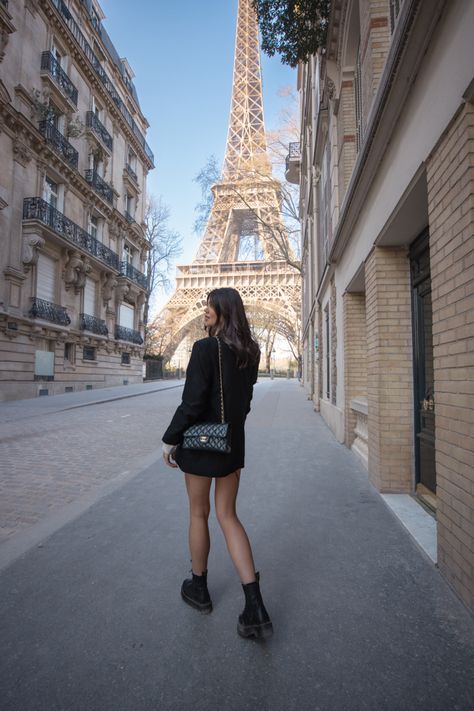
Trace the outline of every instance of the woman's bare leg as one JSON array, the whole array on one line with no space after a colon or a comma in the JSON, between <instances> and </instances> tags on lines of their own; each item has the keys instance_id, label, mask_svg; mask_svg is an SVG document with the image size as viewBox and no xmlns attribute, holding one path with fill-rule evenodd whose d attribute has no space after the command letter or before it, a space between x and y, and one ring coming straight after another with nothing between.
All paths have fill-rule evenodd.
<instances>
[{"instance_id":1,"label":"woman's bare leg","mask_svg":"<svg viewBox=\"0 0 474 711\"><path fill-rule=\"evenodd\" d=\"M247 584L256 580L255 569L252 552L249 540L245 530L236 513L236 501L240 478L240 470L227 476L215 479L215 503L216 515L225 537L228 550L242 583Z\"/></svg>"},{"instance_id":2,"label":"woman's bare leg","mask_svg":"<svg viewBox=\"0 0 474 711\"><path fill-rule=\"evenodd\" d=\"M186 487L189 500L189 546L192 564L192 569L195 575L201 576L203 572L207 570L207 565L210 546L210 539L208 525L208 521L210 510L210 505L209 496L212 478L185 473L185 479Z\"/></svg>"}]
</instances>

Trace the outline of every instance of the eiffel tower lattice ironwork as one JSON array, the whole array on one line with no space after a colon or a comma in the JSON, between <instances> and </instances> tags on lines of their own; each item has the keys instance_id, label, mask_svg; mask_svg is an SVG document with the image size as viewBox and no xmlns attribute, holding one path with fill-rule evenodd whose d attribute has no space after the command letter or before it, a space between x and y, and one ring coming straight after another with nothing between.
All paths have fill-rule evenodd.
<instances>
[{"instance_id":1,"label":"eiffel tower lattice ironwork","mask_svg":"<svg viewBox=\"0 0 474 711\"><path fill-rule=\"evenodd\" d=\"M164 352L165 360L170 358L198 319L202 319L203 308L210 290L217 287L230 286L239 290L250 318L254 325L266 314L270 313L274 321L294 329L300 306L301 278L298 270L288 264L288 254L293 257L281 213L281 184L273 177L267 150L264 120L257 18L251 0L239 0L235 49L231 109L225 157L221 177L212 189L214 200L206 228L195 258L190 265L177 267L176 290L162 313L162 323L173 335Z\"/></svg>"}]
</instances>

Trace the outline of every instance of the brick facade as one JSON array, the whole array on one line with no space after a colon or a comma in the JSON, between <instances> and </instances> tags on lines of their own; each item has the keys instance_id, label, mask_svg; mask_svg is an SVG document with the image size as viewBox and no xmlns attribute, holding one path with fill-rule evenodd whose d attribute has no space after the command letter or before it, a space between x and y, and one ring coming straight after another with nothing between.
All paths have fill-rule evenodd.
<instances>
[{"instance_id":1,"label":"brick facade","mask_svg":"<svg viewBox=\"0 0 474 711\"><path fill-rule=\"evenodd\" d=\"M353 79L347 79L342 82L340 92L340 103L339 112L337 117L338 167L339 203L342 203L352 172L357 153L356 148L355 100Z\"/></svg>"},{"instance_id":2,"label":"brick facade","mask_svg":"<svg viewBox=\"0 0 474 711\"><path fill-rule=\"evenodd\" d=\"M366 262L367 355L368 383L369 477L379 490L385 492L402 492L411 493L413 489L413 384L412 359L410 272L406 249L374 247Z\"/></svg>"},{"instance_id":3,"label":"brick facade","mask_svg":"<svg viewBox=\"0 0 474 711\"><path fill-rule=\"evenodd\" d=\"M362 80L362 105L363 125L365 126L380 79L390 45L390 31L388 11L388 2L384 0L360 0L359 4L360 20L360 56Z\"/></svg>"},{"instance_id":4,"label":"brick facade","mask_svg":"<svg viewBox=\"0 0 474 711\"><path fill-rule=\"evenodd\" d=\"M352 293L346 292L343 297L344 321L344 386L345 408L345 443L349 448L355 439L354 431L356 423L356 416L350 405L352 399L359 396L367 397L367 353L366 312L365 293Z\"/></svg>"},{"instance_id":5,"label":"brick facade","mask_svg":"<svg viewBox=\"0 0 474 711\"><path fill-rule=\"evenodd\" d=\"M474 236L474 107L468 103L455 120L433 153L427 165L433 317L433 334L436 428L436 463L438 510L438 561L441 570L469 607L474 608L473 542L474 536Z\"/></svg>"},{"instance_id":6,"label":"brick facade","mask_svg":"<svg viewBox=\"0 0 474 711\"><path fill-rule=\"evenodd\" d=\"M336 304L337 306L335 281L333 277L331 281L330 315L331 344L330 345L331 351L330 355L331 371L330 383L331 387L331 400L332 404L336 404L337 380L337 337L336 314Z\"/></svg>"}]
</instances>

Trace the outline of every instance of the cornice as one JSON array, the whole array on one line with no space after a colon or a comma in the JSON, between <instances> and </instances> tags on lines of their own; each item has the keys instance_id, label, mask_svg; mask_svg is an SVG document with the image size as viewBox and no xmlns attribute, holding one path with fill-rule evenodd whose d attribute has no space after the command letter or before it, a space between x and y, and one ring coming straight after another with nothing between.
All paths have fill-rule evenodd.
<instances>
[{"instance_id":1,"label":"cornice","mask_svg":"<svg viewBox=\"0 0 474 711\"><path fill-rule=\"evenodd\" d=\"M330 262L337 262L350 238L355 224L362 209L387 145L392 138L396 123L410 93L407 83L407 75L414 81L430 40L447 0L438 0L429 6L421 0L405 0L401 8L385 67L368 121L363 143L357 158L341 209L330 252L328 258Z\"/></svg>"}]
</instances>

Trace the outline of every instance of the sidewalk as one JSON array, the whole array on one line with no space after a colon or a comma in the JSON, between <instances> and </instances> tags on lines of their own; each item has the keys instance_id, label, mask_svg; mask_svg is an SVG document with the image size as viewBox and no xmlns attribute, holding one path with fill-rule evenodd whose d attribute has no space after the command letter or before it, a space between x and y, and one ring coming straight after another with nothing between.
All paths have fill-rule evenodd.
<instances>
[{"instance_id":1,"label":"sidewalk","mask_svg":"<svg viewBox=\"0 0 474 711\"><path fill-rule=\"evenodd\" d=\"M238 509L252 544L264 598L274 624L275 635L264 645L241 639L236 632L237 618L243 607L242 591L212 509L209 585L214 604L213 614L204 617L183 603L178 592L190 566L187 542L187 499L181 472L166 468L159 459L10 565L0 574L0 614L2 621L2 658L0 664L1 711L285 711L471 711L474 706L474 620L370 484L365 471L349 450L337 443L296 382L276 380L257 384L247 430L247 466L242 472ZM172 414L177 394L171 390L157 398L165 419Z\"/></svg>"},{"instance_id":2,"label":"sidewalk","mask_svg":"<svg viewBox=\"0 0 474 711\"><path fill-rule=\"evenodd\" d=\"M174 379L167 379L135 384L100 388L56 395L4 402L0 402L0 424L17 420L46 414L50 414L78 407L103 403L160 391L184 385L184 380Z\"/></svg>"}]
</instances>

